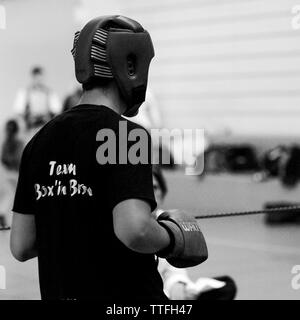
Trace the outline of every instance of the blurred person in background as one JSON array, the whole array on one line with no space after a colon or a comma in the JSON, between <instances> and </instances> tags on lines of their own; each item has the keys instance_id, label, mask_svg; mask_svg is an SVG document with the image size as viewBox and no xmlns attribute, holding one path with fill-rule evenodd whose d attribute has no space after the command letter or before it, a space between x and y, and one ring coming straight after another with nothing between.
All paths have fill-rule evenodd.
<instances>
[{"instance_id":1,"label":"blurred person in background","mask_svg":"<svg viewBox=\"0 0 300 320\"><path fill-rule=\"evenodd\" d=\"M295 188L300 180L300 147L297 145L293 145L289 148L287 153L282 155L280 164L279 173L280 180L283 186L290 189Z\"/></svg>"},{"instance_id":2,"label":"blurred person in background","mask_svg":"<svg viewBox=\"0 0 300 320\"><path fill-rule=\"evenodd\" d=\"M0 200L0 228L6 228L10 225L9 218L8 219L11 209L14 195L17 182L19 167L24 146L24 142L19 136L19 126L17 121L13 119L6 122L5 129L5 136L1 152L1 175L5 183L2 184L2 190L4 186L5 191Z\"/></svg>"},{"instance_id":3,"label":"blurred person in background","mask_svg":"<svg viewBox=\"0 0 300 320\"><path fill-rule=\"evenodd\" d=\"M186 269L182 269L176 268L171 265L164 259L159 259L158 269L164 282L164 291L168 298L172 300L232 300L235 298L237 290L234 280L228 276L223 276L215 278L198 278L194 283L189 277ZM159 215L163 210L159 208L163 203L168 191L167 183L159 165L153 165L153 185L155 197L158 205L158 208L154 214Z\"/></svg>"},{"instance_id":4,"label":"blurred person in background","mask_svg":"<svg viewBox=\"0 0 300 320\"><path fill-rule=\"evenodd\" d=\"M151 132L151 129L162 129L162 123L161 114L158 103L153 93L150 89L147 89L146 95L146 99L139 111L137 115L131 118L130 120L142 126L150 132ZM154 135L152 135L152 144L154 153L154 156L159 156L160 148L160 142L156 139Z\"/></svg>"},{"instance_id":5,"label":"blurred person in background","mask_svg":"<svg viewBox=\"0 0 300 320\"><path fill-rule=\"evenodd\" d=\"M158 129L162 128L162 119L160 109L157 101L152 91L148 89L147 90L145 103L144 101L143 106L137 115L131 119L133 121L141 125L147 129L149 130L152 129Z\"/></svg>"},{"instance_id":6,"label":"blurred person in background","mask_svg":"<svg viewBox=\"0 0 300 320\"><path fill-rule=\"evenodd\" d=\"M283 187L290 189L296 187L300 179L300 147L297 145L293 145L289 146L285 145L280 145L264 153L262 157L261 164L262 170L259 177L256 179L259 181L265 181L271 178L278 178L281 183Z\"/></svg>"},{"instance_id":7,"label":"blurred person in background","mask_svg":"<svg viewBox=\"0 0 300 320\"><path fill-rule=\"evenodd\" d=\"M40 127L49 121L55 115L61 112L61 104L58 97L45 83L44 73L44 69L39 66L34 66L31 71L31 79L30 83L27 87L20 90L17 94L14 105L14 110L17 115L21 116L25 123L27 130L35 129Z\"/></svg>"},{"instance_id":8,"label":"blurred person in background","mask_svg":"<svg viewBox=\"0 0 300 320\"><path fill-rule=\"evenodd\" d=\"M144 127L151 133L151 129L163 129L163 124L162 117L160 109L159 104L152 90L148 88L146 94L146 99L142 106L138 114L130 119L132 121ZM168 146L163 145L162 141L160 141L160 138L155 135L151 135L152 140L153 152L153 157L158 160L153 162L158 162L165 167L170 168L174 168L174 158L172 153ZM163 163L163 159L169 159L167 163Z\"/></svg>"}]
</instances>

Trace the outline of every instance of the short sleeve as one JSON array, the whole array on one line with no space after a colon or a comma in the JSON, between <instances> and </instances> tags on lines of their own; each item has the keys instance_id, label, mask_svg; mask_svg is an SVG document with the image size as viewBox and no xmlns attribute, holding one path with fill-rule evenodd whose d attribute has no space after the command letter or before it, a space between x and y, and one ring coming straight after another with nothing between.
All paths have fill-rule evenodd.
<instances>
[{"instance_id":1,"label":"short sleeve","mask_svg":"<svg viewBox=\"0 0 300 320\"><path fill-rule=\"evenodd\" d=\"M34 185L30 178L29 165L29 154L28 147L26 147L22 155L17 186L14 201L13 207L12 211L22 214L35 214L35 200Z\"/></svg>"},{"instance_id":2,"label":"short sleeve","mask_svg":"<svg viewBox=\"0 0 300 320\"><path fill-rule=\"evenodd\" d=\"M134 165L130 164L120 165L111 166L110 171L108 179L108 189L109 205L112 210L118 203L119 203L125 200L132 199L139 199L148 202L151 208L151 211L155 210L157 205L155 199L153 187L152 172L152 168L151 164L138 164Z\"/></svg>"},{"instance_id":3,"label":"short sleeve","mask_svg":"<svg viewBox=\"0 0 300 320\"><path fill-rule=\"evenodd\" d=\"M146 132L148 139L148 151L147 155L148 159L147 161L140 162L133 164L128 161L127 164L110 164L108 172L108 202L111 210L119 203L125 200L132 199L138 199L146 201L150 206L152 211L155 210L157 205L154 194L152 169L151 158L151 136L143 127L131 124L133 123L128 121L128 133L133 127L133 129L137 128ZM128 142L128 149L132 146L133 142Z\"/></svg>"}]
</instances>

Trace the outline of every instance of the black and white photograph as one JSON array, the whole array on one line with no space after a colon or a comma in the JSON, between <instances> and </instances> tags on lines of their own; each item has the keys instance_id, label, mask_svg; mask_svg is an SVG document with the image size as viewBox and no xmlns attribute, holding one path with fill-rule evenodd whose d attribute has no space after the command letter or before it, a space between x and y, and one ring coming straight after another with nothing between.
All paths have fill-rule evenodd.
<instances>
[{"instance_id":1,"label":"black and white photograph","mask_svg":"<svg viewBox=\"0 0 300 320\"><path fill-rule=\"evenodd\" d=\"M0 0L0 301L16 301L56 302L77 304L82 301L97 301L100 319L161 319L171 316L175 319L192 319L207 302L242 300L300 300L300 0Z\"/></svg>"}]
</instances>

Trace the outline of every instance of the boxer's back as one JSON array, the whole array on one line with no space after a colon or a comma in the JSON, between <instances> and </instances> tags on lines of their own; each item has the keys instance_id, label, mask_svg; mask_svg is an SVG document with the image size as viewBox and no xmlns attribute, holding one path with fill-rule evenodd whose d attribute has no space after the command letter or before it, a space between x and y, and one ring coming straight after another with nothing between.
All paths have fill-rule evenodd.
<instances>
[{"instance_id":1,"label":"boxer's back","mask_svg":"<svg viewBox=\"0 0 300 320\"><path fill-rule=\"evenodd\" d=\"M30 187L34 191L38 254L39 260L39 271L41 292L43 298L66 299L89 298L111 299L122 298L165 298L162 294L162 283L157 271L154 255L138 254L124 246L114 235L112 211L115 199L124 192L111 185L111 180L119 164L98 164L96 154L101 143L95 139L100 129L109 129L118 136L119 121L126 121L130 128L135 128L134 124L125 120L112 110L103 106L87 105L81 105L57 117L46 125L31 141L27 146L24 156L30 178ZM130 189L130 181L128 177L128 185Z\"/></svg>"}]
</instances>

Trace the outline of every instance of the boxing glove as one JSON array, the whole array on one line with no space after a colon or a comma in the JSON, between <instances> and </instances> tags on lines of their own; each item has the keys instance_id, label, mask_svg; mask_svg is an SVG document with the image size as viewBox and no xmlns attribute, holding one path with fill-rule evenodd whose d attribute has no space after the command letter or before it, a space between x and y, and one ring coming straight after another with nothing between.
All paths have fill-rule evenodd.
<instances>
[{"instance_id":1,"label":"boxing glove","mask_svg":"<svg viewBox=\"0 0 300 320\"><path fill-rule=\"evenodd\" d=\"M178 210L163 211L157 218L158 223L166 229L170 236L170 245L165 249L157 253L157 257L165 258L172 266L179 268L184 268L198 265L204 262L208 257L208 252L206 242L198 224L195 218L186 212Z\"/></svg>"}]
</instances>

